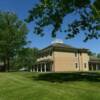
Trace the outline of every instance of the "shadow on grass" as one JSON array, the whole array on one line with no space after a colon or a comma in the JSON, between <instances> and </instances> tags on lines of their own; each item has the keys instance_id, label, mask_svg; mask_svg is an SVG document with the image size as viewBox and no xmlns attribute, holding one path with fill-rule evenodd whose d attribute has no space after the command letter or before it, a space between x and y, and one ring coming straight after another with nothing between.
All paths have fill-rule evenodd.
<instances>
[{"instance_id":1,"label":"shadow on grass","mask_svg":"<svg viewBox=\"0 0 100 100\"><path fill-rule=\"evenodd\" d=\"M70 73L44 73L37 75L39 76L34 77L34 79L40 81L38 80L44 81L55 82L64 83L62 82L75 81L87 81L96 82L100 82L100 73L90 72L74 72Z\"/></svg>"}]
</instances>

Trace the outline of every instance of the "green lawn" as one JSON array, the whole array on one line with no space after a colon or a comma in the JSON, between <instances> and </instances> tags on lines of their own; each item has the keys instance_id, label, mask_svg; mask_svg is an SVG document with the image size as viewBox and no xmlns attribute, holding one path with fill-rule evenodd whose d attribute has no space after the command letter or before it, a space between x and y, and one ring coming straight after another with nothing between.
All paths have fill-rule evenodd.
<instances>
[{"instance_id":1,"label":"green lawn","mask_svg":"<svg viewBox=\"0 0 100 100\"><path fill-rule=\"evenodd\" d=\"M80 73L76 74L66 73L60 73L50 74L52 73L46 74L29 73L27 72L21 72L17 73L0 73L0 100L100 100L100 73L97 73L95 77L95 73L91 74L91 73L88 75L84 75L84 73L81 75Z\"/></svg>"}]
</instances>

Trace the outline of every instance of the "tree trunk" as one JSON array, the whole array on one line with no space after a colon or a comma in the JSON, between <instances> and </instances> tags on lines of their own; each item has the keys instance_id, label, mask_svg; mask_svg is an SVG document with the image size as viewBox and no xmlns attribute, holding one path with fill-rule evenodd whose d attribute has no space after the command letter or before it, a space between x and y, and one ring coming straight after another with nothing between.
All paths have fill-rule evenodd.
<instances>
[{"instance_id":1,"label":"tree trunk","mask_svg":"<svg viewBox=\"0 0 100 100\"><path fill-rule=\"evenodd\" d=\"M4 71L7 72L10 70L10 61L9 57L8 57L4 59Z\"/></svg>"},{"instance_id":2,"label":"tree trunk","mask_svg":"<svg viewBox=\"0 0 100 100\"><path fill-rule=\"evenodd\" d=\"M6 71L6 59L4 59L4 71Z\"/></svg>"},{"instance_id":3,"label":"tree trunk","mask_svg":"<svg viewBox=\"0 0 100 100\"><path fill-rule=\"evenodd\" d=\"M9 73L10 69L10 58L8 56L7 61L7 70Z\"/></svg>"}]
</instances>

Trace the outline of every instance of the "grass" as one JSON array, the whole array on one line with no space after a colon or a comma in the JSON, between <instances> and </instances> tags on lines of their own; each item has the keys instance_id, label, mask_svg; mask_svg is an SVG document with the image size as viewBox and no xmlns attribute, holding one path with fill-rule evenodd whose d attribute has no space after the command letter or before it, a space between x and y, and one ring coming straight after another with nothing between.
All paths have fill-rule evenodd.
<instances>
[{"instance_id":1,"label":"grass","mask_svg":"<svg viewBox=\"0 0 100 100\"><path fill-rule=\"evenodd\" d=\"M99 72L91 73L92 72L86 73L78 73L80 72L74 73L49 73L45 74L36 73L20 72L18 73L0 73L0 100L100 100L100 74Z\"/></svg>"}]
</instances>

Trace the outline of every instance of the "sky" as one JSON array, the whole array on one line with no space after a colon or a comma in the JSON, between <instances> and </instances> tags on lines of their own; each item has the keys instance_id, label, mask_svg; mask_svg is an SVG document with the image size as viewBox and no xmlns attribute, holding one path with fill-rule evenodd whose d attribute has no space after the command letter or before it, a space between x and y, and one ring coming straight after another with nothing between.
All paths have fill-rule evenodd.
<instances>
[{"instance_id":1,"label":"sky","mask_svg":"<svg viewBox=\"0 0 100 100\"><path fill-rule=\"evenodd\" d=\"M28 14L28 10L30 10L37 2L38 4L38 0L0 0L0 10L4 11L8 11L15 12L20 19L23 20L26 18L27 18ZM92 39L94 40L90 40L84 43L83 40L83 34L85 34L81 32L80 35L77 36L73 39L67 40L63 37L65 37L65 33L62 33L58 32L57 35L57 37L55 38L63 40L65 44L66 44L79 48L86 48L95 53L100 53L100 39L98 40ZM50 33L50 28L47 28L45 31L46 33L44 37L37 36L37 35L33 33L33 27L34 27L33 23L30 23L26 26L28 26L29 32L27 36L27 40L31 41L32 43L27 45L30 47L36 47L40 49L41 49L51 44L51 43L54 39L51 38ZM64 23L70 23L75 17L74 15L70 15L64 19Z\"/></svg>"}]
</instances>

